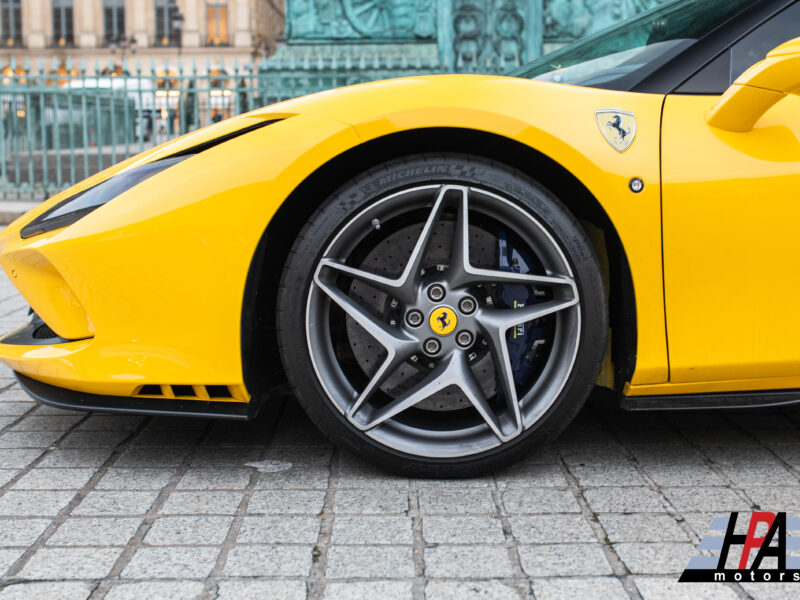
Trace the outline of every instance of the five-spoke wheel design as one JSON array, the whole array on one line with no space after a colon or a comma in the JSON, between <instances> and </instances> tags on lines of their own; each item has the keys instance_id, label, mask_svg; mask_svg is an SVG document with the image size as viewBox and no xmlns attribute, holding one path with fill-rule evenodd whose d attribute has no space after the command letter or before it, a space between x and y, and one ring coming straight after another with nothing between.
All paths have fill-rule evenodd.
<instances>
[{"instance_id":1,"label":"five-spoke wheel design","mask_svg":"<svg viewBox=\"0 0 800 600\"><path fill-rule=\"evenodd\" d=\"M336 231L314 268L305 308L305 332L311 365L329 403L360 433L393 450L420 457L441 458L470 456L507 444L536 424L555 402L571 374L579 348L581 325L579 289L563 247L536 216L512 200L480 186L445 183L411 186L371 202Z\"/></svg>"}]
</instances>

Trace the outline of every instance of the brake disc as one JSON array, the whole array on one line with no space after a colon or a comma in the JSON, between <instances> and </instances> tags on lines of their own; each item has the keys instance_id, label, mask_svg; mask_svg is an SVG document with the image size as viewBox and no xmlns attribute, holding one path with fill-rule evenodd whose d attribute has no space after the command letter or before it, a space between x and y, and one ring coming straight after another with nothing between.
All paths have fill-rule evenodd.
<instances>
[{"instance_id":1,"label":"brake disc","mask_svg":"<svg viewBox=\"0 0 800 600\"><path fill-rule=\"evenodd\" d=\"M416 224L401 229L389 235L368 253L358 268L389 277L397 277L405 266L424 225ZM346 329L351 350L359 366L369 378L373 376L386 357L386 351L362 328L348 316L346 320ZM397 322L404 317L400 309L385 293L376 290L367 284L353 280L349 292L355 300L388 323ZM420 353L417 362L408 361L399 367L379 388L392 398L408 390L421 380L435 363ZM446 269L449 263L455 228L455 222L441 220L435 226L432 239L424 261L426 271ZM485 268L496 268L498 263L497 248L497 237L481 228L470 225L470 260L473 265ZM492 398L496 393L496 379L494 366L487 348L481 346L476 352L471 364L472 371L487 397ZM469 402L458 388L452 386L418 404L418 408L436 411L453 411L470 406Z\"/></svg>"}]
</instances>

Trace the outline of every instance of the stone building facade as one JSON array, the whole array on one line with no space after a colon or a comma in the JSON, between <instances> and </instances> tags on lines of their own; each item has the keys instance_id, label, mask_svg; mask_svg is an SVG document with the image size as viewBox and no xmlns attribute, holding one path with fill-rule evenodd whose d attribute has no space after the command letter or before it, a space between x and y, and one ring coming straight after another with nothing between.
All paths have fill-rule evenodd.
<instances>
[{"instance_id":1,"label":"stone building facade","mask_svg":"<svg viewBox=\"0 0 800 600\"><path fill-rule=\"evenodd\" d=\"M19 59L53 61L62 64L79 58L86 61L90 72L95 61L104 67L135 55L142 65L198 65L198 72L236 61L246 65L252 58L270 72L328 65L357 69L364 63L379 75L391 76L416 72L503 72L563 44L605 28L631 16L653 8L664 0L0 0L0 62L12 55Z\"/></svg>"},{"instance_id":2,"label":"stone building facade","mask_svg":"<svg viewBox=\"0 0 800 600\"><path fill-rule=\"evenodd\" d=\"M47 64L54 58L62 65L69 58L83 60L91 67L97 61L105 68L111 60L118 65L123 57L138 58L142 65L172 63L180 57L184 62L196 61L201 71L210 62L217 63L221 60L246 62L274 52L275 40L281 36L284 27L283 0L0 0L0 59L14 55L18 62L24 58L35 61L43 58Z\"/></svg>"}]
</instances>

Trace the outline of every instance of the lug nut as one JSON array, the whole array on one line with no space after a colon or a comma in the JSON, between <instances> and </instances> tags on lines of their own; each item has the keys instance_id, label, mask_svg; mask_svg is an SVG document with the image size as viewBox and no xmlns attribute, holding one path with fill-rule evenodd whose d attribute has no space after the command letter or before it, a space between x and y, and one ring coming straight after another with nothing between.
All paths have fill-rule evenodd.
<instances>
[{"instance_id":1,"label":"lug nut","mask_svg":"<svg viewBox=\"0 0 800 600\"><path fill-rule=\"evenodd\" d=\"M476 302L473 298L469 297L464 297L459 303L459 309L463 314L468 315L473 313L476 309Z\"/></svg>"},{"instance_id":2,"label":"lug nut","mask_svg":"<svg viewBox=\"0 0 800 600\"><path fill-rule=\"evenodd\" d=\"M435 355L440 351L441 347L440 342L435 339L431 338L426 340L424 344L424 348L425 352L431 355Z\"/></svg>"},{"instance_id":3,"label":"lug nut","mask_svg":"<svg viewBox=\"0 0 800 600\"><path fill-rule=\"evenodd\" d=\"M445 291L443 287L438 284L433 284L428 289L428 295L431 300L435 302L438 302L444 299L445 295Z\"/></svg>"},{"instance_id":4,"label":"lug nut","mask_svg":"<svg viewBox=\"0 0 800 600\"><path fill-rule=\"evenodd\" d=\"M424 318L422 313L418 310L412 310L407 313L406 318L407 323L413 327L417 327L421 325Z\"/></svg>"},{"instance_id":5,"label":"lug nut","mask_svg":"<svg viewBox=\"0 0 800 600\"><path fill-rule=\"evenodd\" d=\"M462 347L467 347L471 345L473 341L473 336L471 332L464 330L457 334L456 339L457 344Z\"/></svg>"}]
</instances>

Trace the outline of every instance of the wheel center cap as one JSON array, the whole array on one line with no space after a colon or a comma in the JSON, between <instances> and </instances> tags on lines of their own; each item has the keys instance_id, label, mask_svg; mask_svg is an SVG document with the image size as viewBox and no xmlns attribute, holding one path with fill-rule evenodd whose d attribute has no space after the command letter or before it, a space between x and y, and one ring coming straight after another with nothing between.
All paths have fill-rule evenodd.
<instances>
[{"instance_id":1,"label":"wheel center cap","mask_svg":"<svg viewBox=\"0 0 800 600\"><path fill-rule=\"evenodd\" d=\"M429 316L429 327L437 335L445 336L453 332L457 325L458 320L455 311L445 306L441 306L434 309Z\"/></svg>"}]
</instances>

